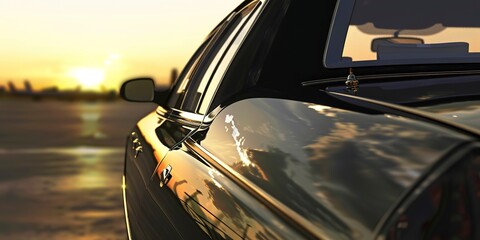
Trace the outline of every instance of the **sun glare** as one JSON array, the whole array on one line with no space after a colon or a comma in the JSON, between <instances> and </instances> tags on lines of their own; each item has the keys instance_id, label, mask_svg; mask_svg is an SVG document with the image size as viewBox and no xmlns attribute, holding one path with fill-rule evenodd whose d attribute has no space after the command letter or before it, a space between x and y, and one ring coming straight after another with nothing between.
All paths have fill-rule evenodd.
<instances>
[{"instance_id":1,"label":"sun glare","mask_svg":"<svg viewBox=\"0 0 480 240\"><path fill-rule=\"evenodd\" d=\"M71 70L69 75L76 79L83 89L94 90L98 90L105 77L105 73L103 70L96 68L76 68Z\"/></svg>"}]
</instances>

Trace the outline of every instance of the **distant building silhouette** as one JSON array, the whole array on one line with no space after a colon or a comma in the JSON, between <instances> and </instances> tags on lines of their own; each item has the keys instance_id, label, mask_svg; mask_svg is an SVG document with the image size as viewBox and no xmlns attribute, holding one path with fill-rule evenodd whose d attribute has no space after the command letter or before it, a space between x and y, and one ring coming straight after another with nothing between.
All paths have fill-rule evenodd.
<instances>
[{"instance_id":1,"label":"distant building silhouette","mask_svg":"<svg viewBox=\"0 0 480 240\"><path fill-rule=\"evenodd\" d=\"M45 88L40 91L43 93L54 93L59 92L59 91L58 87L55 86L51 87Z\"/></svg>"},{"instance_id":2,"label":"distant building silhouette","mask_svg":"<svg viewBox=\"0 0 480 240\"><path fill-rule=\"evenodd\" d=\"M31 84L29 80L28 79L24 81L25 92L28 93L32 93L33 91L32 85Z\"/></svg>"},{"instance_id":3,"label":"distant building silhouette","mask_svg":"<svg viewBox=\"0 0 480 240\"><path fill-rule=\"evenodd\" d=\"M171 72L170 85L173 85L178 77L178 70L175 68L173 68Z\"/></svg>"},{"instance_id":4,"label":"distant building silhouette","mask_svg":"<svg viewBox=\"0 0 480 240\"><path fill-rule=\"evenodd\" d=\"M9 91L12 93L16 93L17 91L15 85L14 86L13 82L10 81L7 83Z\"/></svg>"},{"instance_id":5,"label":"distant building silhouette","mask_svg":"<svg viewBox=\"0 0 480 240\"><path fill-rule=\"evenodd\" d=\"M2 97L19 99L17 98L29 98L35 100L51 99L54 100L77 101L87 101L91 102L96 101L113 101L119 99L118 93L114 90L109 90L102 86L102 92L88 91L81 91L80 85L74 89L66 90L61 90L56 86L44 88L38 91L35 91L30 81L25 79L24 84L24 89L18 90L12 81L7 82L7 88L0 85L0 96Z\"/></svg>"}]
</instances>

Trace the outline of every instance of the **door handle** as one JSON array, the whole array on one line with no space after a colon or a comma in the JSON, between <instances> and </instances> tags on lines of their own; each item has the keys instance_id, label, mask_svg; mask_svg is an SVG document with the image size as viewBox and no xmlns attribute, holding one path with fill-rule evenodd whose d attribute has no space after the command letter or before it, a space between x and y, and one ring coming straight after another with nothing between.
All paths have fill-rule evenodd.
<instances>
[{"instance_id":1,"label":"door handle","mask_svg":"<svg viewBox=\"0 0 480 240\"><path fill-rule=\"evenodd\" d=\"M160 188L161 188L167 184L169 184L168 183L172 177L171 172L172 172L172 168L169 164L165 169L163 169L159 177L160 178L160 182L159 184Z\"/></svg>"},{"instance_id":2,"label":"door handle","mask_svg":"<svg viewBox=\"0 0 480 240\"><path fill-rule=\"evenodd\" d=\"M137 146L139 147L135 148L135 151L134 158L137 158L139 154L139 153L143 152L143 147L141 146Z\"/></svg>"},{"instance_id":3,"label":"door handle","mask_svg":"<svg viewBox=\"0 0 480 240\"><path fill-rule=\"evenodd\" d=\"M134 154L134 158L137 158L139 154L139 153L143 152L143 148L136 132L132 132L131 135L132 144L132 148L135 152Z\"/></svg>"}]
</instances>

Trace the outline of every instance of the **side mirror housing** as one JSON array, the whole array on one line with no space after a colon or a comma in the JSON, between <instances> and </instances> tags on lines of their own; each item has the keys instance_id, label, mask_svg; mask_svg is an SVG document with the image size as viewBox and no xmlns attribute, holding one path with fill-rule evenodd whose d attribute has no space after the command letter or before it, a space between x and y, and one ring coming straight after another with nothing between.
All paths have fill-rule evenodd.
<instances>
[{"instance_id":1,"label":"side mirror housing","mask_svg":"<svg viewBox=\"0 0 480 240\"><path fill-rule=\"evenodd\" d=\"M121 97L127 101L138 102L152 102L155 98L155 85L153 79L149 78L134 78L136 79L131 79L123 83L121 87L120 92Z\"/></svg>"},{"instance_id":2,"label":"side mirror housing","mask_svg":"<svg viewBox=\"0 0 480 240\"><path fill-rule=\"evenodd\" d=\"M153 102L159 105L163 106L166 102L167 96L168 98L170 88L166 86L158 88L155 87L154 80L151 78L144 77L142 78L136 78L128 80L122 84L120 91L120 95L124 100L134 102Z\"/></svg>"}]
</instances>

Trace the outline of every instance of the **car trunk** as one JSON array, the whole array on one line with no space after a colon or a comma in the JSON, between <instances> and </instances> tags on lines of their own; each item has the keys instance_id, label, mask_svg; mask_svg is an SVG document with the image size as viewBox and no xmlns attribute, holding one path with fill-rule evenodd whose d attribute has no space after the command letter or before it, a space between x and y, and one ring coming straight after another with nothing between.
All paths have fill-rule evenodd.
<instances>
[{"instance_id":1,"label":"car trunk","mask_svg":"<svg viewBox=\"0 0 480 240\"><path fill-rule=\"evenodd\" d=\"M357 77L360 83L357 96L401 105L416 108L423 111L433 113L443 118L456 123L465 125L473 128L480 129L480 121L478 121L480 114L480 76L476 75L468 76L452 76L430 77L417 77L417 79L409 78L404 80L384 81L385 79L378 80L378 79L370 80L366 79L362 81L362 77ZM345 85L337 86L326 87L326 91L345 93L347 92Z\"/></svg>"}]
</instances>

